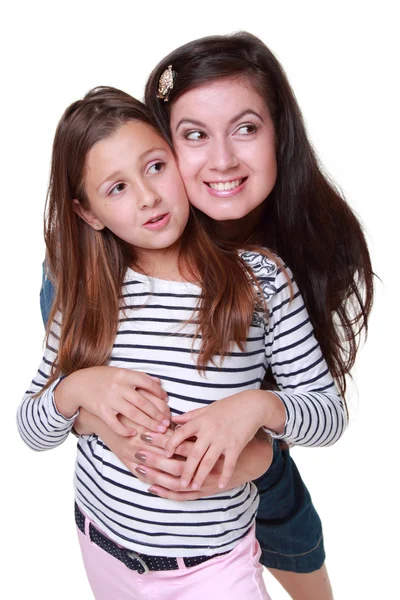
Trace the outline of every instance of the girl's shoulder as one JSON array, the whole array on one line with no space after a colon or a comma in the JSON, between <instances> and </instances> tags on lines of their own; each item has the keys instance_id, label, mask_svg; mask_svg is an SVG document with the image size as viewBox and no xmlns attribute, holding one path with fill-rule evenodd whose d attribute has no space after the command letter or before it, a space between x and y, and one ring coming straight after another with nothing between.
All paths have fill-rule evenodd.
<instances>
[{"instance_id":1,"label":"girl's shoulder","mask_svg":"<svg viewBox=\"0 0 400 600\"><path fill-rule=\"evenodd\" d=\"M243 261L250 267L262 290L266 299L270 299L278 293L289 287L293 280L293 275L290 269L278 256L267 249L260 248L260 251L246 250L239 253Z\"/></svg>"},{"instance_id":2,"label":"girl's shoulder","mask_svg":"<svg viewBox=\"0 0 400 600\"><path fill-rule=\"evenodd\" d=\"M279 268L279 265L283 264L281 260L277 256L267 249L260 248L260 252L244 250L239 252L241 257L252 269L255 275L259 274L272 276L276 274ZM261 251L265 250L265 254Z\"/></svg>"}]
</instances>

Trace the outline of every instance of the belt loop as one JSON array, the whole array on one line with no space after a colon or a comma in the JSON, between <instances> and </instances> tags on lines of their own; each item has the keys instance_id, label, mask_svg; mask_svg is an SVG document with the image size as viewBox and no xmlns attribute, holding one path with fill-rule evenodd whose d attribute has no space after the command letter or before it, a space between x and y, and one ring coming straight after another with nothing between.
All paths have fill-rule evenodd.
<instances>
[{"instance_id":1,"label":"belt loop","mask_svg":"<svg viewBox=\"0 0 400 600\"><path fill-rule=\"evenodd\" d=\"M88 540L91 544L90 529L90 521L86 515L83 515L85 520L84 521L85 534L88 539Z\"/></svg>"}]
</instances>

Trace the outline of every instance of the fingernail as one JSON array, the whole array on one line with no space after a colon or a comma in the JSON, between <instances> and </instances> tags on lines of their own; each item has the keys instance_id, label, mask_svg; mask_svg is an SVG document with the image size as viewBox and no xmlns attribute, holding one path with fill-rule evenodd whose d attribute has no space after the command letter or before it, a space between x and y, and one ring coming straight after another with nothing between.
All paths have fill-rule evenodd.
<instances>
[{"instance_id":1,"label":"fingernail","mask_svg":"<svg viewBox=\"0 0 400 600\"><path fill-rule=\"evenodd\" d=\"M163 424L167 427L169 426L170 422L170 420L169 419L165 419L162 421L162 425Z\"/></svg>"},{"instance_id":2,"label":"fingernail","mask_svg":"<svg viewBox=\"0 0 400 600\"><path fill-rule=\"evenodd\" d=\"M153 440L152 436L147 434L141 434L140 439L141 437L141 440L147 443L151 444Z\"/></svg>"},{"instance_id":3,"label":"fingernail","mask_svg":"<svg viewBox=\"0 0 400 600\"><path fill-rule=\"evenodd\" d=\"M218 486L219 489L224 489L225 485L224 483L219 483Z\"/></svg>"},{"instance_id":4,"label":"fingernail","mask_svg":"<svg viewBox=\"0 0 400 600\"><path fill-rule=\"evenodd\" d=\"M196 483L193 483L192 485L192 489L194 490L198 490L200 486Z\"/></svg>"},{"instance_id":5,"label":"fingernail","mask_svg":"<svg viewBox=\"0 0 400 600\"><path fill-rule=\"evenodd\" d=\"M154 380L160 382L161 381L160 378L153 376L149 376Z\"/></svg>"},{"instance_id":6,"label":"fingernail","mask_svg":"<svg viewBox=\"0 0 400 600\"><path fill-rule=\"evenodd\" d=\"M155 488L153 488L152 486L148 488L148 491L151 493L155 493Z\"/></svg>"},{"instance_id":7,"label":"fingernail","mask_svg":"<svg viewBox=\"0 0 400 600\"><path fill-rule=\"evenodd\" d=\"M163 433L165 433L166 427L165 425L160 425L158 426L157 427L157 431Z\"/></svg>"},{"instance_id":8,"label":"fingernail","mask_svg":"<svg viewBox=\"0 0 400 600\"><path fill-rule=\"evenodd\" d=\"M146 461L146 455L145 455L142 453L139 452L135 454L135 459L136 457L139 461L144 462Z\"/></svg>"},{"instance_id":9,"label":"fingernail","mask_svg":"<svg viewBox=\"0 0 400 600\"><path fill-rule=\"evenodd\" d=\"M182 487L186 487L188 486L188 482L185 480L181 480L181 485Z\"/></svg>"},{"instance_id":10,"label":"fingernail","mask_svg":"<svg viewBox=\"0 0 400 600\"><path fill-rule=\"evenodd\" d=\"M146 474L147 476L147 472L144 468L140 467L136 467L135 471L140 474L145 476Z\"/></svg>"}]
</instances>

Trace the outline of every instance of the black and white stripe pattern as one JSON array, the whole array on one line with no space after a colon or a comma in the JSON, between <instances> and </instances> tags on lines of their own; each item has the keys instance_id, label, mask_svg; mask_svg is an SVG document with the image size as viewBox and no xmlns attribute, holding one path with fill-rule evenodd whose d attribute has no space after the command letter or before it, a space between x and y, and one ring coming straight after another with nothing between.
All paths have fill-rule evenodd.
<instances>
[{"instance_id":1,"label":"black and white stripe pattern","mask_svg":"<svg viewBox=\"0 0 400 600\"><path fill-rule=\"evenodd\" d=\"M266 324L262 314L256 313L248 335L244 353L234 347L232 354L224 359L221 366L209 365L203 377L196 369L196 352L200 342L196 341L191 352L195 325L185 323L192 314L201 289L193 284L152 279L128 269L123 289L123 300L125 304L109 365L139 370L160 377L164 389L168 392L171 411L177 415L244 390L259 388L267 367L271 367L280 390L276 392L286 407L287 421L283 435L271 435L295 444L318 446L332 444L341 436L346 424L344 408L315 338L304 303L296 285L292 279L293 299L285 276L271 260L254 253L244 253L244 257L252 267L266 297L269 315ZM258 504L256 488L250 483L212 497L184 503L164 500L147 492L148 486L134 477L96 435L79 439L75 477L76 499L81 507L104 533L119 544L129 549L151 555L186 556L208 555L232 549L251 527ZM57 411L52 397L57 381L37 399L31 397L44 386L55 357L61 325L53 322L52 333L42 363L18 410L18 425L22 438L34 450L44 450L59 445L68 435L74 419L65 419Z\"/></svg>"}]
</instances>

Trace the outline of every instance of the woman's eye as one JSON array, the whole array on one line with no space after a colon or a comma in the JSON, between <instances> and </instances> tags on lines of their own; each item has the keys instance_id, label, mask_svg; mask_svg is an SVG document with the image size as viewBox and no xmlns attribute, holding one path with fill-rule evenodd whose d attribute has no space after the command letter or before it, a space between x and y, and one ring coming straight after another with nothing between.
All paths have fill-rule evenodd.
<instances>
[{"instance_id":1,"label":"woman's eye","mask_svg":"<svg viewBox=\"0 0 400 600\"><path fill-rule=\"evenodd\" d=\"M204 132L196 130L197 131L191 131L185 134L184 137L189 140L198 141L202 140L206 138L206 134Z\"/></svg>"},{"instance_id":2,"label":"woman's eye","mask_svg":"<svg viewBox=\"0 0 400 600\"><path fill-rule=\"evenodd\" d=\"M151 165L148 170L148 173L151 174L159 173L163 171L165 167L165 163L161 161L160 161Z\"/></svg>"},{"instance_id":3,"label":"woman's eye","mask_svg":"<svg viewBox=\"0 0 400 600\"><path fill-rule=\"evenodd\" d=\"M258 128L257 127L256 125L250 124L244 124L246 125L241 125L235 132L241 135L250 135L256 132Z\"/></svg>"},{"instance_id":4,"label":"woman's eye","mask_svg":"<svg viewBox=\"0 0 400 600\"><path fill-rule=\"evenodd\" d=\"M126 184L124 183L118 183L110 190L109 195L117 195L124 191L125 188L126 190Z\"/></svg>"}]
</instances>

